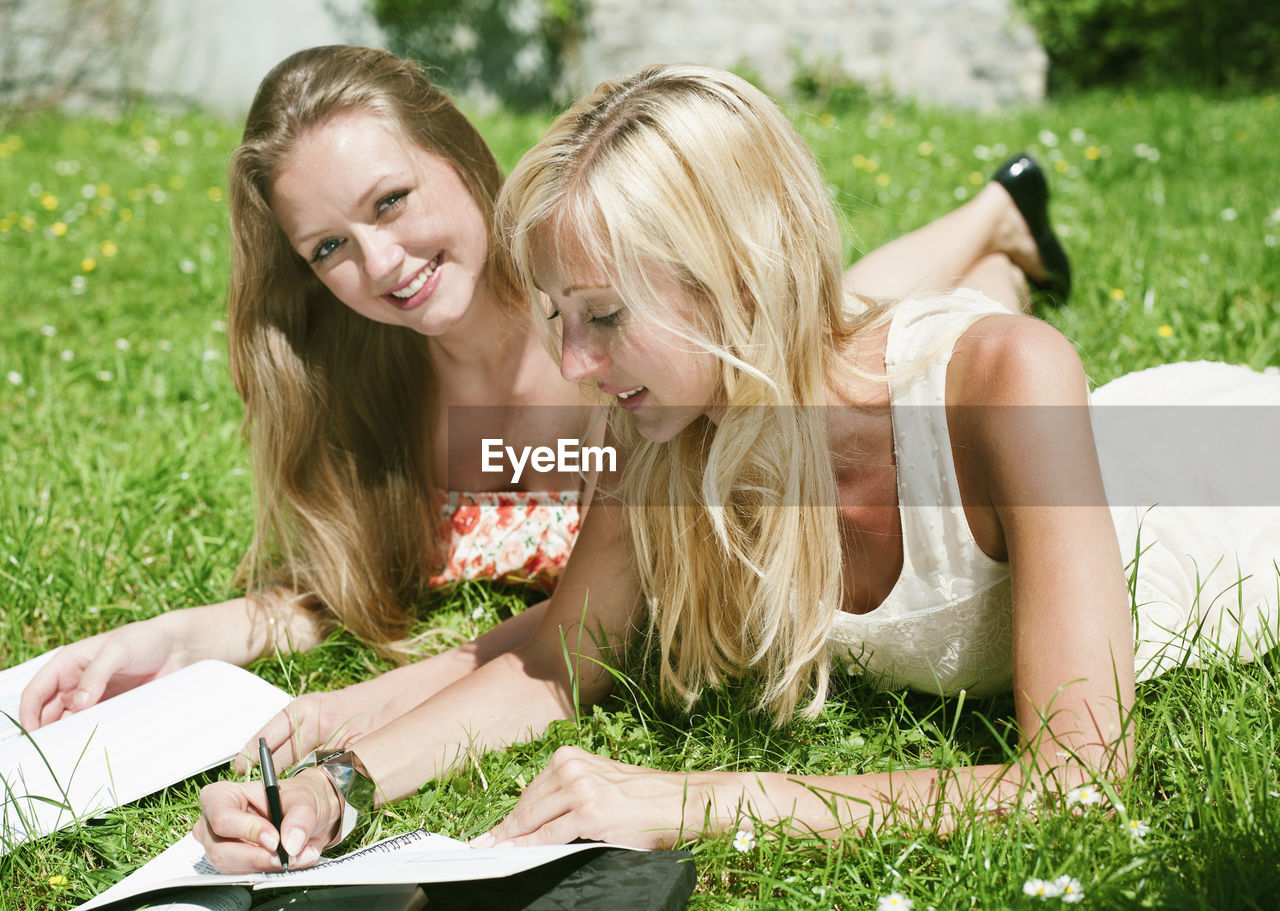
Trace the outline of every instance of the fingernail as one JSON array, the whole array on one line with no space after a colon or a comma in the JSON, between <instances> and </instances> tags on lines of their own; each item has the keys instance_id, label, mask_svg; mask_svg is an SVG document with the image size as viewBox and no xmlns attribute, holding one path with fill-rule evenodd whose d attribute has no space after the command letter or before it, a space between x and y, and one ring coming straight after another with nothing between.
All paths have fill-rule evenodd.
<instances>
[{"instance_id":1,"label":"fingernail","mask_svg":"<svg viewBox=\"0 0 1280 911\"><path fill-rule=\"evenodd\" d=\"M302 830L298 828L292 828L284 836L284 840L283 844L287 854L291 857L298 856L299 852L301 851L306 838L306 833Z\"/></svg>"},{"instance_id":2,"label":"fingernail","mask_svg":"<svg viewBox=\"0 0 1280 911\"><path fill-rule=\"evenodd\" d=\"M263 829L258 836L258 843L267 850L274 852L278 843L278 834L272 829Z\"/></svg>"},{"instance_id":3,"label":"fingernail","mask_svg":"<svg viewBox=\"0 0 1280 911\"><path fill-rule=\"evenodd\" d=\"M299 865L308 865L315 862L319 858L320 854L319 850L313 846L307 846L298 857L297 861Z\"/></svg>"},{"instance_id":4,"label":"fingernail","mask_svg":"<svg viewBox=\"0 0 1280 911\"><path fill-rule=\"evenodd\" d=\"M92 698L89 692L82 690L76 690L72 697L71 703L73 708L79 709L87 706L91 703Z\"/></svg>"},{"instance_id":5,"label":"fingernail","mask_svg":"<svg viewBox=\"0 0 1280 911\"><path fill-rule=\"evenodd\" d=\"M471 840L470 844L472 848L484 849L492 847L495 842L495 837L489 833L485 833Z\"/></svg>"}]
</instances>

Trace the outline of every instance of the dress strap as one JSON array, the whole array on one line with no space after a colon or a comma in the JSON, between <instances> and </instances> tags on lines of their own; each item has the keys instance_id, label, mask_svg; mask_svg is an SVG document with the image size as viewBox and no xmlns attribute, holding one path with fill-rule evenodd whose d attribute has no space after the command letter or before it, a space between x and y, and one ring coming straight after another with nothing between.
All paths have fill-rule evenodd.
<instances>
[{"instance_id":1,"label":"dress strap","mask_svg":"<svg viewBox=\"0 0 1280 911\"><path fill-rule=\"evenodd\" d=\"M982 552L973 537L963 510L952 452L945 407L947 369L955 342L980 318L1009 312L979 293L960 289L947 296L904 301L891 322L886 349L903 539L904 561L901 584L891 595L908 593L913 581L934 592L934 601L966 596L1003 576L1007 568Z\"/></svg>"}]
</instances>

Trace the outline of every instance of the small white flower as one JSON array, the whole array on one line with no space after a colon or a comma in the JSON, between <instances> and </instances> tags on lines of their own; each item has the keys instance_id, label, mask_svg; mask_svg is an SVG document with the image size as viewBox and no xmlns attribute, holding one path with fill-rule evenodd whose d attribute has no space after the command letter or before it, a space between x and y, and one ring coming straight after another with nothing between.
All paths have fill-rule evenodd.
<instances>
[{"instance_id":1,"label":"small white flower","mask_svg":"<svg viewBox=\"0 0 1280 911\"><path fill-rule=\"evenodd\" d=\"M56 327L47 324L40 327L40 332L44 337L52 337L56 335L57 331Z\"/></svg>"},{"instance_id":2,"label":"small white flower","mask_svg":"<svg viewBox=\"0 0 1280 911\"><path fill-rule=\"evenodd\" d=\"M59 356L62 361L66 362L70 362L74 357L74 353L68 349L64 349Z\"/></svg>"},{"instance_id":3,"label":"small white flower","mask_svg":"<svg viewBox=\"0 0 1280 911\"><path fill-rule=\"evenodd\" d=\"M1068 805L1077 805L1085 807L1097 806L1103 803L1104 798L1098 787L1091 785L1086 785L1068 791L1066 795Z\"/></svg>"},{"instance_id":4,"label":"small white flower","mask_svg":"<svg viewBox=\"0 0 1280 911\"><path fill-rule=\"evenodd\" d=\"M103 382L110 382L115 377L111 371L102 370L96 374L98 379Z\"/></svg>"},{"instance_id":5,"label":"small white flower","mask_svg":"<svg viewBox=\"0 0 1280 911\"><path fill-rule=\"evenodd\" d=\"M210 323L210 330L217 333L225 333L227 329L227 325L225 321L221 320L215 320Z\"/></svg>"},{"instance_id":6,"label":"small white flower","mask_svg":"<svg viewBox=\"0 0 1280 911\"><path fill-rule=\"evenodd\" d=\"M1027 879L1023 886L1023 894L1033 897L1037 897L1042 900L1057 897L1061 894L1061 890L1057 884L1049 881L1037 878Z\"/></svg>"},{"instance_id":7,"label":"small white flower","mask_svg":"<svg viewBox=\"0 0 1280 911\"><path fill-rule=\"evenodd\" d=\"M1277 246L1278 241L1276 236L1271 234L1264 235L1264 244L1268 247L1273 247Z\"/></svg>"},{"instance_id":8,"label":"small white flower","mask_svg":"<svg viewBox=\"0 0 1280 911\"><path fill-rule=\"evenodd\" d=\"M909 911L913 908L914 902L899 892L894 892L879 898L878 903L878 911Z\"/></svg>"},{"instance_id":9,"label":"small white flower","mask_svg":"<svg viewBox=\"0 0 1280 911\"><path fill-rule=\"evenodd\" d=\"M73 294L82 294L86 290L87 284L87 280L85 276L81 275L74 275L70 281L70 289Z\"/></svg>"},{"instance_id":10,"label":"small white flower","mask_svg":"<svg viewBox=\"0 0 1280 911\"><path fill-rule=\"evenodd\" d=\"M1238 217L1238 213L1236 209L1229 207L1222 210L1221 215L1222 220L1230 222L1236 220Z\"/></svg>"},{"instance_id":11,"label":"small white flower","mask_svg":"<svg viewBox=\"0 0 1280 911\"><path fill-rule=\"evenodd\" d=\"M189 144L191 140L190 133L185 130L179 129L174 132L172 136L173 143L178 146L185 146Z\"/></svg>"},{"instance_id":12,"label":"small white flower","mask_svg":"<svg viewBox=\"0 0 1280 911\"><path fill-rule=\"evenodd\" d=\"M733 841L733 848L740 853L745 853L751 850L755 845L755 837L753 832L748 830L739 830L735 835Z\"/></svg>"},{"instance_id":13,"label":"small white flower","mask_svg":"<svg viewBox=\"0 0 1280 911\"><path fill-rule=\"evenodd\" d=\"M1082 886L1079 880L1064 874L1056 879L1053 884L1058 890L1058 894L1064 903L1076 903L1081 901L1085 895Z\"/></svg>"},{"instance_id":14,"label":"small white flower","mask_svg":"<svg viewBox=\"0 0 1280 911\"><path fill-rule=\"evenodd\" d=\"M131 346L128 340L124 338L118 338L115 342L115 347L121 351L128 351Z\"/></svg>"},{"instance_id":15,"label":"small white flower","mask_svg":"<svg viewBox=\"0 0 1280 911\"><path fill-rule=\"evenodd\" d=\"M1087 134L1082 128L1076 127L1070 131L1069 136L1070 139L1073 144L1080 145L1085 143L1087 139Z\"/></svg>"},{"instance_id":16,"label":"small white flower","mask_svg":"<svg viewBox=\"0 0 1280 911\"><path fill-rule=\"evenodd\" d=\"M156 346L159 350L168 352L172 350L173 346L172 342L166 339L161 339L156 342Z\"/></svg>"},{"instance_id":17,"label":"small white flower","mask_svg":"<svg viewBox=\"0 0 1280 911\"><path fill-rule=\"evenodd\" d=\"M7 374L7 379L12 385L19 386L23 383L23 377L18 371L9 371Z\"/></svg>"},{"instance_id":18,"label":"small white flower","mask_svg":"<svg viewBox=\"0 0 1280 911\"><path fill-rule=\"evenodd\" d=\"M983 161L989 160L991 156L991 151L986 145L979 145L974 147L972 154L976 158Z\"/></svg>"},{"instance_id":19,"label":"small white flower","mask_svg":"<svg viewBox=\"0 0 1280 911\"><path fill-rule=\"evenodd\" d=\"M202 358L204 362L210 362L218 360L220 356L218 351L212 349L208 349L203 352Z\"/></svg>"},{"instance_id":20,"label":"small white flower","mask_svg":"<svg viewBox=\"0 0 1280 911\"><path fill-rule=\"evenodd\" d=\"M1141 839L1146 837L1150 831L1149 825L1143 820L1132 819L1128 821L1128 826L1131 836L1136 839Z\"/></svg>"},{"instance_id":21,"label":"small white flower","mask_svg":"<svg viewBox=\"0 0 1280 911\"><path fill-rule=\"evenodd\" d=\"M163 189L156 189L151 192L150 197L151 201L158 205L164 204L167 199L167 195Z\"/></svg>"},{"instance_id":22,"label":"small white flower","mask_svg":"<svg viewBox=\"0 0 1280 911\"><path fill-rule=\"evenodd\" d=\"M183 259L178 263L179 270L183 273L189 275L194 274L197 268L195 262L189 259Z\"/></svg>"},{"instance_id":23,"label":"small white flower","mask_svg":"<svg viewBox=\"0 0 1280 911\"><path fill-rule=\"evenodd\" d=\"M1057 145L1058 141L1058 137L1051 130L1043 129L1038 134L1038 139L1041 144L1047 147L1053 147Z\"/></svg>"},{"instance_id":24,"label":"small white flower","mask_svg":"<svg viewBox=\"0 0 1280 911\"><path fill-rule=\"evenodd\" d=\"M485 616L485 609L481 606L477 606L472 612L470 617L474 620L479 620Z\"/></svg>"}]
</instances>

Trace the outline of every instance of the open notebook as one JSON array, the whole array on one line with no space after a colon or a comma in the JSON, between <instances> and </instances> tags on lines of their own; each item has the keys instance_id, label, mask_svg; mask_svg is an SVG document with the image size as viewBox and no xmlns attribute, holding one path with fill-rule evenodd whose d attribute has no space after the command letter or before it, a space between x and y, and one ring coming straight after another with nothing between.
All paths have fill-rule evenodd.
<instances>
[{"instance_id":1,"label":"open notebook","mask_svg":"<svg viewBox=\"0 0 1280 911\"><path fill-rule=\"evenodd\" d=\"M3 809L0 813L0 856L24 841L53 832L104 811L138 799L230 760L262 725L292 701L288 694L241 668L220 661L201 661L32 732L24 732L17 722L20 693L39 667L53 655L52 651L0 673L0 769Z\"/></svg>"},{"instance_id":2,"label":"open notebook","mask_svg":"<svg viewBox=\"0 0 1280 911\"><path fill-rule=\"evenodd\" d=\"M385 886L472 881L511 876L580 852L617 846L598 843L478 849L459 841L421 829L388 838L309 868L288 873L220 874L209 864L199 843L189 834L142 867L94 899L78 907L77 911L88 911L110 905L114 908L163 907L162 901L173 899L166 889L201 887L208 902L227 901L227 908L250 907L250 890L295 890L303 887L380 885ZM199 896L194 890L185 895Z\"/></svg>"}]
</instances>

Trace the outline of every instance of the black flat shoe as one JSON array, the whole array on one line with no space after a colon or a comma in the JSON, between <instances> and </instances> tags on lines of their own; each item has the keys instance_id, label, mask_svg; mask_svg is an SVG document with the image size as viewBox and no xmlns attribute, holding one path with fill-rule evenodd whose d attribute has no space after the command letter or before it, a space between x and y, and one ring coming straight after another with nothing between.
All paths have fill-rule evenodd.
<instances>
[{"instance_id":1,"label":"black flat shoe","mask_svg":"<svg viewBox=\"0 0 1280 911\"><path fill-rule=\"evenodd\" d=\"M1034 288L1045 295L1051 304L1056 307L1065 304L1069 296L1071 285L1071 271L1069 261L1064 249L1051 228L1047 211L1049 193L1046 179L1043 171L1035 160L1023 152L1005 161L992 176L991 180L1000 184L1010 195L1031 232L1039 254L1045 268L1045 276L1038 280L1027 277Z\"/></svg>"}]
</instances>

